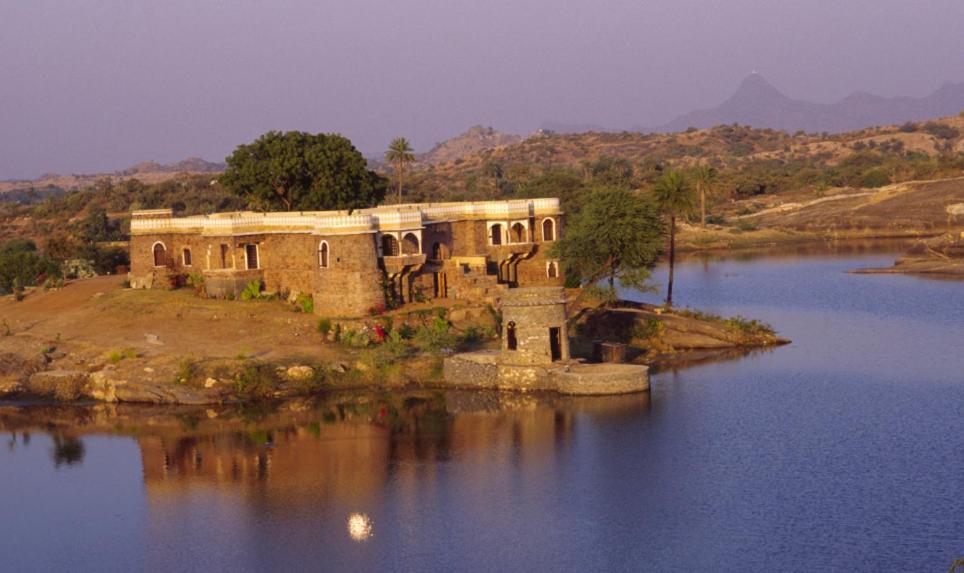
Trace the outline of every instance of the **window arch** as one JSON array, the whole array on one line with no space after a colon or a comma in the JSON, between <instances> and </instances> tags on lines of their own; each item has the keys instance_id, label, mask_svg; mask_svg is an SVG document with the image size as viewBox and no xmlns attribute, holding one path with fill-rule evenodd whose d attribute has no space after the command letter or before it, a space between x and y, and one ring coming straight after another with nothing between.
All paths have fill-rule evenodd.
<instances>
[{"instance_id":1,"label":"window arch","mask_svg":"<svg viewBox=\"0 0 964 573\"><path fill-rule=\"evenodd\" d=\"M185 247L182 251L182 262L183 266L188 267L192 267L192 253L190 248Z\"/></svg>"},{"instance_id":2,"label":"window arch","mask_svg":"<svg viewBox=\"0 0 964 573\"><path fill-rule=\"evenodd\" d=\"M320 268L329 268L329 246L327 241L321 241L318 248L318 264Z\"/></svg>"},{"instance_id":3,"label":"window arch","mask_svg":"<svg viewBox=\"0 0 964 573\"><path fill-rule=\"evenodd\" d=\"M383 256L398 256L400 251L398 239L389 233L382 236L382 252Z\"/></svg>"},{"instance_id":4,"label":"window arch","mask_svg":"<svg viewBox=\"0 0 964 573\"><path fill-rule=\"evenodd\" d=\"M544 242L550 242L555 240L555 221L551 218L545 218L542 223L542 238Z\"/></svg>"},{"instance_id":5,"label":"window arch","mask_svg":"<svg viewBox=\"0 0 964 573\"><path fill-rule=\"evenodd\" d=\"M521 223L517 222L511 226L510 231L511 242L516 243L522 243L527 242L527 235L525 226Z\"/></svg>"},{"instance_id":6,"label":"window arch","mask_svg":"<svg viewBox=\"0 0 964 573\"><path fill-rule=\"evenodd\" d=\"M416 234L412 233L408 233L403 236L401 247L403 254L420 254L421 250L419 240Z\"/></svg>"},{"instance_id":7,"label":"window arch","mask_svg":"<svg viewBox=\"0 0 964 573\"><path fill-rule=\"evenodd\" d=\"M506 327L506 346L507 350L517 350L517 346L516 325L514 321L510 321Z\"/></svg>"},{"instance_id":8,"label":"window arch","mask_svg":"<svg viewBox=\"0 0 964 573\"><path fill-rule=\"evenodd\" d=\"M490 237L490 245L502 245L502 234L503 230L502 225L497 223L491 226L489 231Z\"/></svg>"},{"instance_id":9,"label":"window arch","mask_svg":"<svg viewBox=\"0 0 964 573\"><path fill-rule=\"evenodd\" d=\"M559 276L558 267L558 263L554 261L547 262L547 278L556 278Z\"/></svg>"},{"instance_id":10,"label":"window arch","mask_svg":"<svg viewBox=\"0 0 964 573\"><path fill-rule=\"evenodd\" d=\"M165 266L166 260L165 262L166 248L162 242L158 241L153 244L152 249L153 258L154 266L157 267Z\"/></svg>"}]
</instances>

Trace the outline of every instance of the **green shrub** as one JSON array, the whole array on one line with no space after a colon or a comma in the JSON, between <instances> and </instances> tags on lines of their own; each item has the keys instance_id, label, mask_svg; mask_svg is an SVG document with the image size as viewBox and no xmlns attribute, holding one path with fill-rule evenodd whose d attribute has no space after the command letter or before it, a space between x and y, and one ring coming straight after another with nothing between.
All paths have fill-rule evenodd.
<instances>
[{"instance_id":1,"label":"green shrub","mask_svg":"<svg viewBox=\"0 0 964 573\"><path fill-rule=\"evenodd\" d=\"M249 282L244 290L240 293L240 299L244 301L253 300L257 300L261 298L262 286L261 281L257 280L254 280Z\"/></svg>"},{"instance_id":2,"label":"green shrub","mask_svg":"<svg viewBox=\"0 0 964 573\"><path fill-rule=\"evenodd\" d=\"M307 314L313 314L314 310L314 305L312 296L308 294L299 293L296 299L296 305L300 312Z\"/></svg>"},{"instance_id":3,"label":"green shrub","mask_svg":"<svg viewBox=\"0 0 964 573\"><path fill-rule=\"evenodd\" d=\"M754 231L758 229L757 225L751 221L747 220L740 220L736 222L735 227L739 232L745 232Z\"/></svg>"},{"instance_id":4,"label":"green shrub","mask_svg":"<svg viewBox=\"0 0 964 573\"><path fill-rule=\"evenodd\" d=\"M263 399L271 396L278 382L277 375L275 368L267 364L259 363L252 363L244 366L237 374L235 378L236 389L239 399L247 401Z\"/></svg>"},{"instance_id":5,"label":"green shrub","mask_svg":"<svg viewBox=\"0 0 964 573\"><path fill-rule=\"evenodd\" d=\"M332 324L330 319L326 318L320 318L317 323L317 329L319 333L323 336L327 337L332 328Z\"/></svg>"},{"instance_id":6,"label":"green shrub","mask_svg":"<svg viewBox=\"0 0 964 573\"><path fill-rule=\"evenodd\" d=\"M877 188L885 186L890 183L890 177L886 170L878 168L866 172L860 180L860 186L867 188Z\"/></svg>"},{"instance_id":7,"label":"green shrub","mask_svg":"<svg viewBox=\"0 0 964 573\"><path fill-rule=\"evenodd\" d=\"M775 332L771 325L755 319L749 319L738 315L722 321L728 327L739 331L748 335L773 335Z\"/></svg>"},{"instance_id":8,"label":"green shrub","mask_svg":"<svg viewBox=\"0 0 964 573\"><path fill-rule=\"evenodd\" d=\"M200 296L204 294L205 290L205 279L202 273L198 272L193 272L188 274L186 283L194 289L196 295Z\"/></svg>"},{"instance_id":9,"label":"green shrub","mask_svg":"<svg viewBox=\"0 0 964 573\"><path fill-rule=\"evenodd\" d=\"M199 382L201 371L194 360L186 358L180 361L174 380L176 384L195 385Z\"/></svg>"},{"instance_id":10,"label":"green shrub","mask_svg":"<svg viewBox=\"0 0 964 573\"><path fill-rule=\"evenodd\" d=\"M116 364L126 359L132 359L138 357L136 350L129 348L129 349L109 351L107 358L110 363Z\"/></svg>"},{"instance_id":11,"label":"green shrub","mask_svg":"<svg viewBox=\"0 0 964 573\"><path fill-rule=\"evenodd\" d=\"M413 340L416 346L423 351L432 352L438 352L445 349L454 347L456 342L455 336L452 334L449 323L444 319L437 316L431 324L419 326L416 330Z\"/></svg>"}]
</instances>

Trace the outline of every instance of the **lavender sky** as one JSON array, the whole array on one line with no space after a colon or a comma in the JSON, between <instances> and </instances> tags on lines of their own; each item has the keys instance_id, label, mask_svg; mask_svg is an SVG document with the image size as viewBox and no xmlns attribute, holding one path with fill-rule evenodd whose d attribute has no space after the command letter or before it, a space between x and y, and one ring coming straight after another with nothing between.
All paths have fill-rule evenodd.
<instances>
[{"instance_id":1,"label":"lavender sky","mask_svg":"<svg viewBox=\"0 0 964 573\"><path fill-rule=\"evenodd\" d=\"M658 124L698 107L711 107L734 91L742 78L754 69L791 97L829 103L857 90L886 95L925 95L947 81L964 81L964 0L341 0L0 0L0 179L35 177L45 172L74 173L116 170L142 160L173 161L193 155L219 161L236 146L270 129L341 132L365 153L378 153L393 136L406 135L420 151L477 123L526 134L547 121L600 124L611 128Z\"/></svg>"}]
</instances>

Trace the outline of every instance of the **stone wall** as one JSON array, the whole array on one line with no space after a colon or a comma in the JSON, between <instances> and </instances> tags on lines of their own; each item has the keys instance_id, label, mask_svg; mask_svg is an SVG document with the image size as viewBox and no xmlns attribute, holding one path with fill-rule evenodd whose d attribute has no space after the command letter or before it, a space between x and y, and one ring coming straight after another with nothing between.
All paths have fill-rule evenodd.
<instances>
[{"instance_id":1,"label":"stone wall","mask_svg":"<svg viewBox=\"0 0 964 573\"><path fill-rule=\"evenodd\" d=\"M371 234L315 237L315 250L322 239L329 243L329 268L317 269L314 291L315 313L334 317L361 316L367 313L368 309L386 303L382 286L384 274L379 267L378 256L375 235ZM317 253L314 259L317 266Z\"/></svg>"}]
</instances>

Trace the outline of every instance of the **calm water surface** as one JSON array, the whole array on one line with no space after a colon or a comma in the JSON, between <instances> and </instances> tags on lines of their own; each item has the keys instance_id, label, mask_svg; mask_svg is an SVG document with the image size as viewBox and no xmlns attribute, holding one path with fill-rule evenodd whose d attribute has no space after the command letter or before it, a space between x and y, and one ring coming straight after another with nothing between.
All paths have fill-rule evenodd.
<instances>
[{"instance_id":1,"label":"calm water surface","mask_svg":"<svg viewBox=\"0 0 964 573\"><path fill-rule=\"evenodd\" d=\"M890 264L893 254L856 254L685 261L678 275L676 302L726 315L741 314L770 322L794 344L741 359L659 373L649 395L597 399L458 393L336 396L285 405L278 410L152 409L99 406L83 408L0 407L0 569L5 571L256 570L513 570L944 571L964 552L964 283L903 277L846 274L846 269Z\"/></svg>"}]
</instances>

